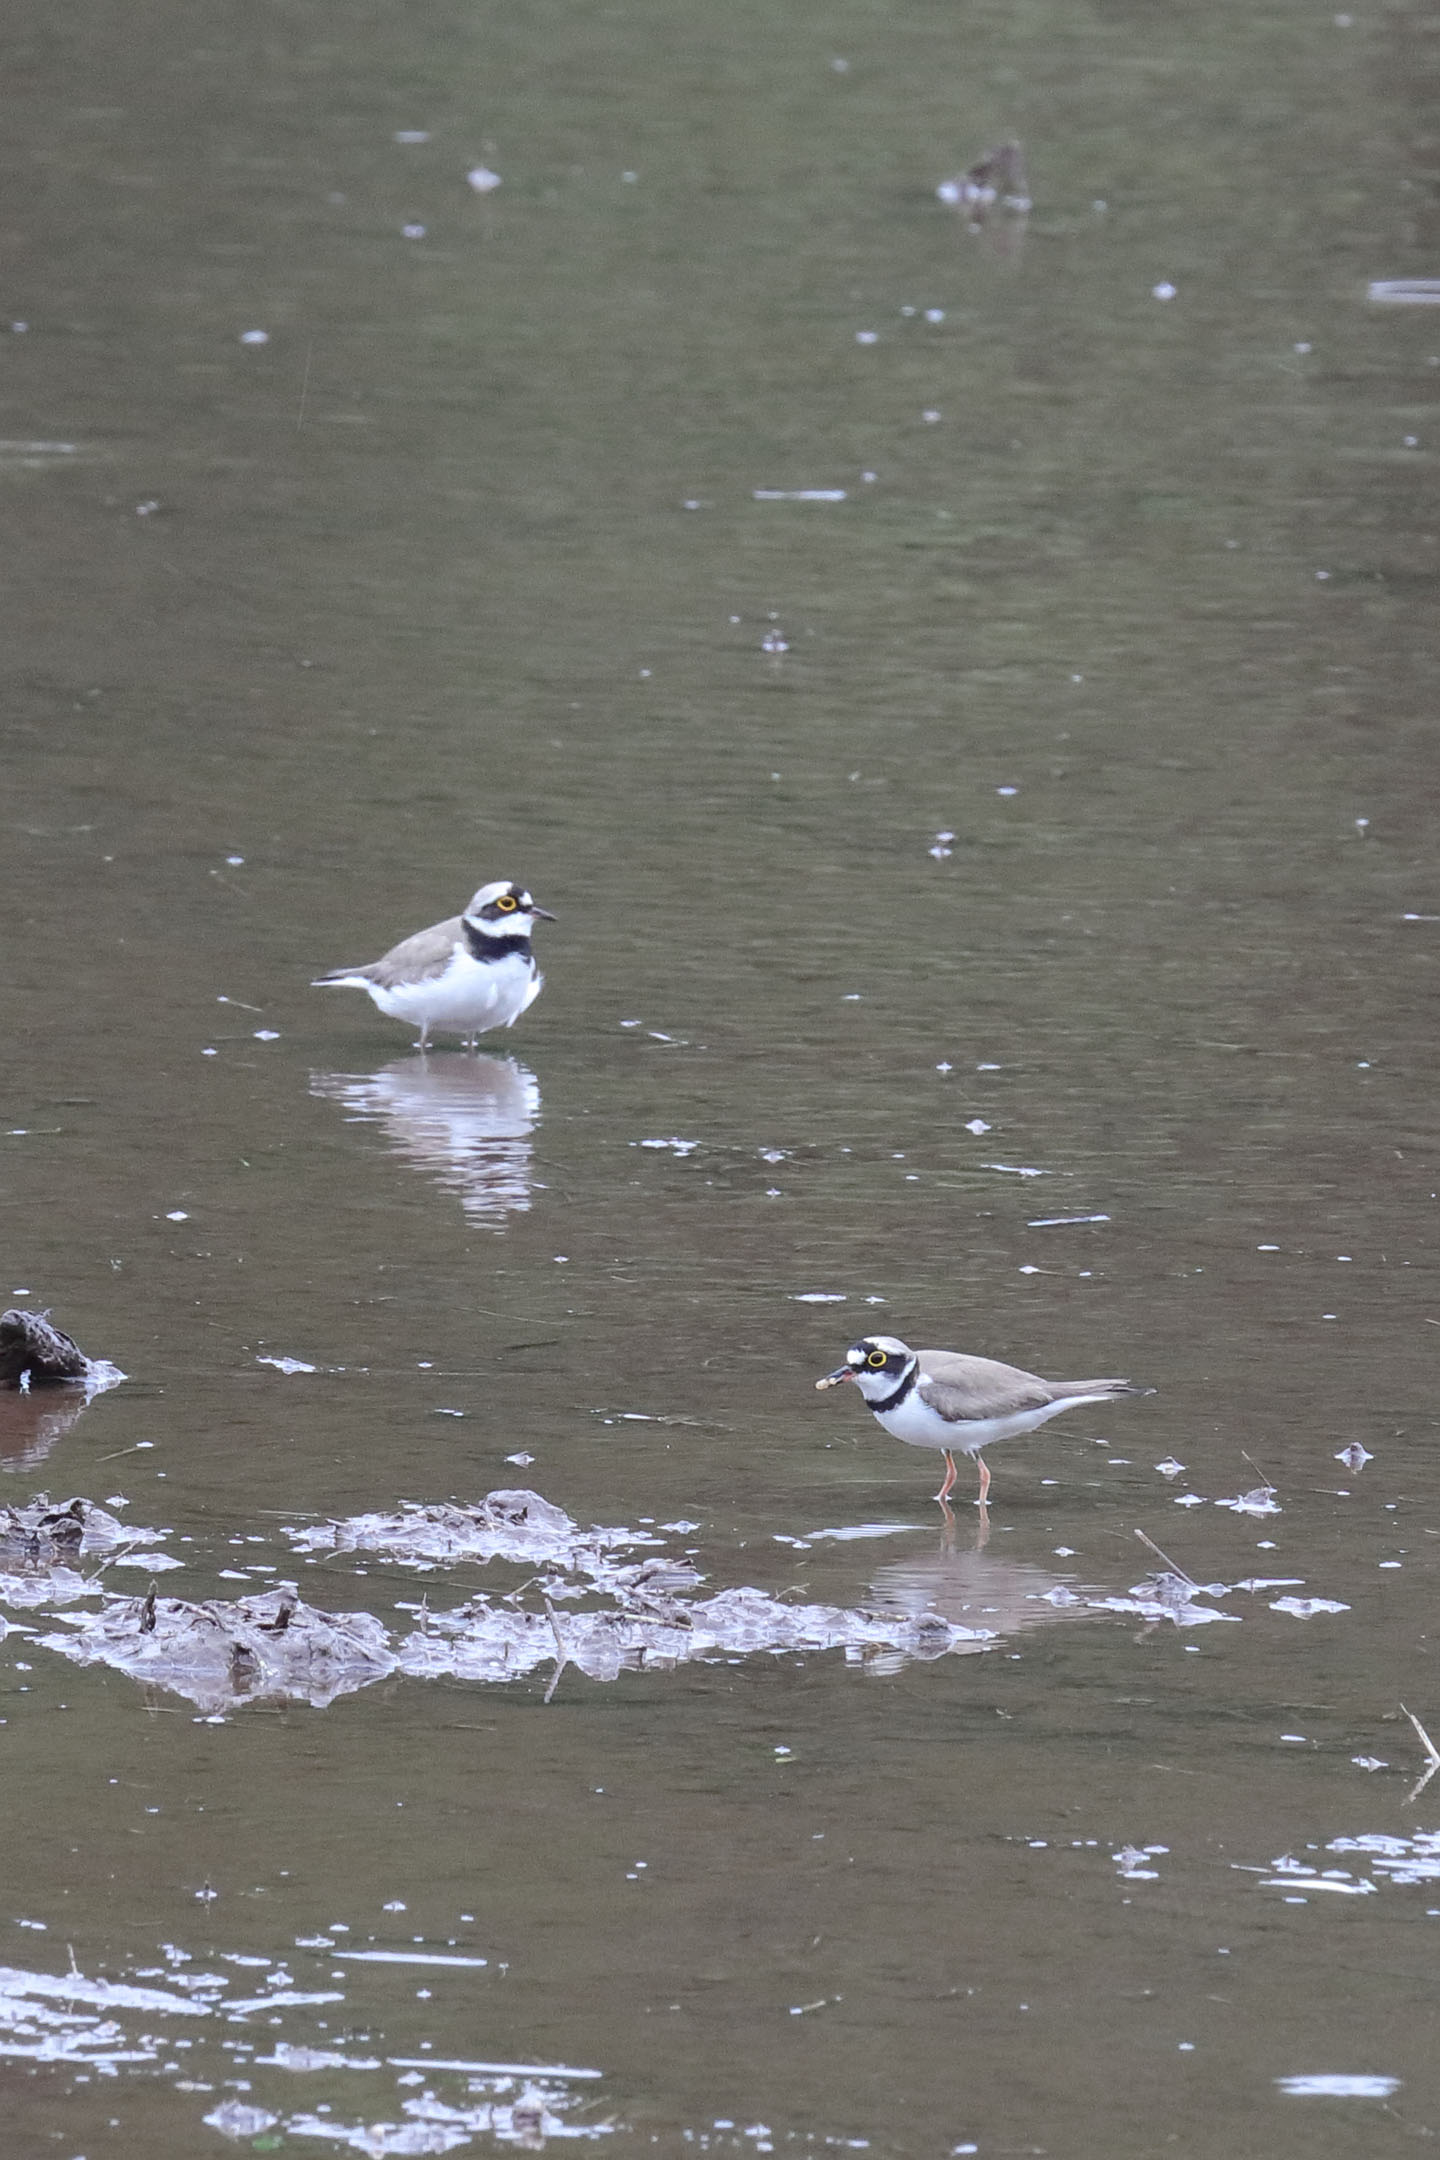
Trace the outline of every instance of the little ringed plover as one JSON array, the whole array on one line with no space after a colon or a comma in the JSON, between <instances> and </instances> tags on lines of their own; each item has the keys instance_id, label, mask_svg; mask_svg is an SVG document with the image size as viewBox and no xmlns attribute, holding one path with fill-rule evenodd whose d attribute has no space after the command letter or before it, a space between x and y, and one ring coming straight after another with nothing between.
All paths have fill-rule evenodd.
<instances>
[{"instance_id":1,"label":"little ringed plover","mask_svg":"<svg viewBox=\"0 0 1440 2160\"><path fill-rule=\"evenodd\" d=\"M432 1029L458 1035L472 1047L481 1033L512 1024L534 1001L544 984L530 945L535 919L556 920L514 881L494 881L479 888L462 914L411 935L371 965L332 971L311 987L354 987L366 991L380 1011L419 1028L417 1049L425 1050Z\"/></svg>"},{"instance_id":2,"label":"little ringed plover","mask_svg":"<svg viewBox=\"0 0 1440 2160\"><path fill-rule=\"evenodd\" d=\"M946 1351L912 1349L897 1338L881 1335L862 1338L848 1349L844 1363L815 1383L818 1390L853 1381L883 1429L910 1445L942 1451L948 1468L936 1499L945 1505L957 1479L955 1453L963 1453L976 1459L980 1472L979 1505L985 1507L991 1474L980 1452L986 1446L1030 1431L1067 1409L1155 1391L1118 1378L1056 1382L987 1358Z\"/></svg>"}]
</instances>

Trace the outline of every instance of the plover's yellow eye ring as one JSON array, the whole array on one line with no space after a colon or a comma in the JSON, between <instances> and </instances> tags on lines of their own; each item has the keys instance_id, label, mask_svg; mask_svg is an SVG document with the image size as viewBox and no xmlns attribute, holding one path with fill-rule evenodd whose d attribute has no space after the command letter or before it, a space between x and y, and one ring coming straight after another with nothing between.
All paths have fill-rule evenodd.
<instances>
[{"instance_id":1,"label":"plover's yellow eye ring","mask_svg":"<svg viewBox=\"0 0 1440 2160\"><path fill-rule=\"evenodd\" d=\"M519 904L516 898L510 894L503 894L497 898L495 905L500 912L508 913L516 910Z\"/></svg>"},{"instance_id":2,"label":"plover's yellow eye ring","mask_svg":"<svg viewBox=\"0 0 1440 2160\"><path fill-rule=\"evenodd\" d=\"M871 1369L881 1369L887 1364L887 1354L878 1348L869 1351L866 1362Z\"/></svg>"}]
</instances>

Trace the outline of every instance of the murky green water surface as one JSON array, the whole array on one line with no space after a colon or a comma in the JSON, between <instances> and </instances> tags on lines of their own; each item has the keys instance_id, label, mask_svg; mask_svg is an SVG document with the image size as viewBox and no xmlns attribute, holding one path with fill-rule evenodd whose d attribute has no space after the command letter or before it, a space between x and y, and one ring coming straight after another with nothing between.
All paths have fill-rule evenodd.
<instances>
[{"instance_id":1,"label":"murky green water surface","mask_svg":"<svg viewBox=\"0 0 1440 2160\"><path fill-rule=\"evenodd\" d=\"M3 1298L38 1306L132 1376L69 1423L48 1403L0 1403L5 1502L79 1494L160 1533L159 1597L239 1599L290 1578L321 1613L372 1613L394 1644L477 1595L542 1613L533 1568L298 1551L286 1529L516 1487L692 1560L705 1582L891 1626L927 1612L980 1633L945 1646L724 1649L595 1677L550 1655L508 1683L393 1673L331 1702L215 1706L48 1646L154 1568L110 1564L78 1602L11 1603L3 1657L8 1883L0 1908L0 2091L16 2152L429 2151L595 2134L616 2151L1398 2153L1440 2125L1433 2028L1440 1927L1440 1803L1402 1702L1440 1736L1435 1419L1435 441L1440 314L1366 304L1368 281L1440 272L1424 145L1435 26L1408 8L876 7L175 7L30 9L13 28L0 418L7 549ZM1129 1371L1159 1391L996 1450L989 1542L930 1503L934 1464L810 1381L877 1326L1060 1373ZM547 903L545 997L490 1057L413 1059L401 1029L310 976L374 954L504 874ZM1035 210L973 232L932 191L1010 130L1026 140ZM1177 1621L1123 1605L1161 1566L1139 1531L1205 1592ZM1369 2096L1293 2096L1282 2079L1379 2080ZM553 1604L562 1648L587 1601Z\"/></svg>"}]
</instances>

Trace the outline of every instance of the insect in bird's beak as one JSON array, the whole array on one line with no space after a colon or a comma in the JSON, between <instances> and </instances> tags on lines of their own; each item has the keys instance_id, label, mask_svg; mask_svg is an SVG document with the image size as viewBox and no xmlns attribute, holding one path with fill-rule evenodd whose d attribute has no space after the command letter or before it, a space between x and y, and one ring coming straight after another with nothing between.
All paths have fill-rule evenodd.
<instances>
[{"instance_id":1,"label":"insect in bird's beak","mask_svg":"<svg viewBox=\"0 0 1440 2160\"><path fill-rule=\"evenodd\" d=\"M816 1391L828 1389L854 1377L848 1365L842 1365L815 1382Z\"/></svg>"}]
</instances>

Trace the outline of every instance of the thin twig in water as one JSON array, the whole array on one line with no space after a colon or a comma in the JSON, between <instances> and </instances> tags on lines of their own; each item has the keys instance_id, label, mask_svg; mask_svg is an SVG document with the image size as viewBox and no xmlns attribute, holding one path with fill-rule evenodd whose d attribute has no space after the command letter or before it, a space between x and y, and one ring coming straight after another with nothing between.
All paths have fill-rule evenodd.
<instances>
[{"instance_id":1,"label":"thin twig in water","mask_svg":"<svg viewBox=\"0 0 1440 2160\"><path fill-rule=\"evenodd\" d=\"M1432 1767L1440 1767L1440 1751L1418 1718L1401 1702L1400 1707L1409 1720L1424 1746L1428 1760Z\"/></svg>"},{"instance_id":2,"label":"thin twig in water","mask_svg":"<svg viewBox=\"0 0 1440 2160\"><path fill-rule=\"evenodd\" d=\"M1273 1482L1250 1454L1246 1450L1240 1449L1241 1457L1251 1468L1260 1479L1266 1490L1272 1492L1277 1489Z\"/></svg>"},{"instance_id":3,"label":"thin twig in water","mask_svg":"<svg viewBox=\"0 0 1440 2160\"><path fill-rule=\"evenodd\" d=\"M1184 1569L1175 1562L1142 1530L1136 1529L1135 1534L1153 1552L1182 1580L1192 1589L1197 1587L1193 1580Z\"/></svg>"},{"instance_id":4,"label":"thin twig in water","mask_svg":"<svg viewBox=\"0 0 1440 2160\"><path fill-rule=\"evenodd\" d=\"M1432 1762L1427 1767L1406 1797L1406 1805L1413 1804L1418 1798L1435 1774L1436 1768L1440 1766Z\"/></svg>"},{"instance_id":5,"label":"thin twig in water","mask_svg":"<svg viewBox=\"0 0 1440 2160\"><path fill-rule=\"evenodd\" d=\"M552 1629L556 1645L557 1659L555 1671L543 1698L543 1703L548 1706L553 1698L564 1670L569 1661L554 1608L549 1598L542 1593L542 1601Z\"/></svg>"},{"instance_id":6,"label":"thin twig in water","mask_svg":"<svg viewBox=\"0 0 1440 2160\"><path fill-rule=\"evenodd\" d=\"M1425 1749L1427 1758L1427 1767L1407 1797L1407 1804L1413 1803L1440 1767L1440 1752L1419 1719L1401 1702L1400 1708L1409 1720Z\"/></svg>"}]
</instances>

